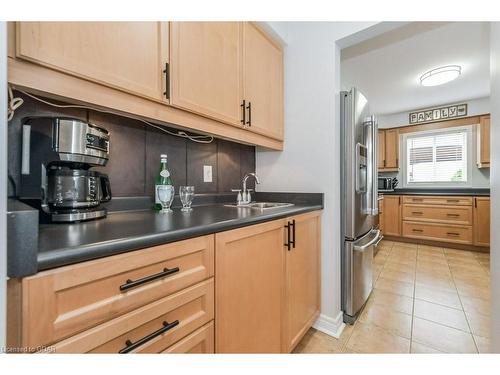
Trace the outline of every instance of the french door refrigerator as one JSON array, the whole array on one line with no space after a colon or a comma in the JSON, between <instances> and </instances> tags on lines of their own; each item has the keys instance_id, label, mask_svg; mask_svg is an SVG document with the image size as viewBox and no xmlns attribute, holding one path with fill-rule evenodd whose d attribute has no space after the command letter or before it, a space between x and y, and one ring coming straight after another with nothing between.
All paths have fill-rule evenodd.
<instances>
[{"instance_id":1,"label":"french door refrigerator","mask_svg":"<svg viewBox=\"0 0 500 375\"><path fill-rule=\"evenodd\" d=\"M366 302L372 290L373 284L372 268L374 249L383 238L378 227L377 140L377 125L376 118L370 114L367 99L355 87L348 91L343 91L340 96L341 102L341 185L342 245L341 249L342 273L342 309L344 313L344 322L351 324L355 321L359 312Z\"/></svg>"}]
</instances>

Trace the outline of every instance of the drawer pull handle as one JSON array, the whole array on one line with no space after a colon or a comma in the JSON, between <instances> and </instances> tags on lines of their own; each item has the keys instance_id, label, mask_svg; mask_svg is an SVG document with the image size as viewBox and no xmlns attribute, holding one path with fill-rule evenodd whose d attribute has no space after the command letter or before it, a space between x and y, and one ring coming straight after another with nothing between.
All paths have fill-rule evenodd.
<instances>
[{"instance_id":1,"label":"drawer pull handle","mask_svg":"<svg viewBox=\"0 0 500 375\"><path fill-rule=\"evenodd\" d=\"M176 320L170 323L163 321L163 327L144 337L135 342L128 340L124 343L127 345L118 352L120 354L125 354L130 352L149 341L158 336L168 331L173 328L179 324L179 320Z\"/></svg>"},{"instance_id":2,"label":"drawer pull handle","mask_svg":"<svg viewBox=\"0 0 500 375\"><path fill-rule=\"evenodd\" d=\"M447 202L451 203L455 203L460 201L457 199L447 199Z\"/></svg>"},{"instance_id":3,"label":"drawer pull handle","mask_svg":"<svg viewBox=\"0 0 500 375\"><path fill-rule=\"evenodd\" d=\"M417 215L422 215L423 213L424 212L419 212L413 211L412 214Z\"/></svg>"},{"instance_id":4,"label":"drawer pull handle","mask_svg":"<svg viewBox=\"0 0 500 375\"><path fill-rule=\"evenodd\" d=\"M423 230L421 229L417 229L413 228L412 231L415 232L423 232Z\"/></svg>"},{"instance_id":5,"label":"drawer pull handle","mask_svg":"<svg viewBox=\"0 0 500 375\"><path fill-rule=\"evenodd\" d=\"M171 275L175 273L179 272L179 267L176 267L171 269L165 268L164 268L162 272L155 274L136 280L135 281L130 279L126 280L125 284L120 285L120 291L124 291L155 280L158 279Z\"/></svg>"},{"instance_id":6,"label":"drawer pull handle","mask_svg":"<svg viewBox=\"0 0 500 375\"><path fill-rule=\"evenodd\" d=\"M423 201L423 199L421 198L414 198L411 200L416 201Z\"/></svg>"},{"instance_id":7,"label":"drawer pull handle","mask_svg":"<svg viewBox=\"0 0 500 375\"><path fill-rule=\"evenodd\" d=\"M460 233L452 232L447 232L447 235L452 236L460 236Z\"/></svg>"},{"instance_id":8,"label":"drawer pull handle","mask_svg":"<svg viewBox=\"0 0 500 375\"><path fill-rule=\"evenodd\" d=\"M450 217L458 217L461 215L457 214L448 213L447 216Z\"/></svg>"}]
</instances>

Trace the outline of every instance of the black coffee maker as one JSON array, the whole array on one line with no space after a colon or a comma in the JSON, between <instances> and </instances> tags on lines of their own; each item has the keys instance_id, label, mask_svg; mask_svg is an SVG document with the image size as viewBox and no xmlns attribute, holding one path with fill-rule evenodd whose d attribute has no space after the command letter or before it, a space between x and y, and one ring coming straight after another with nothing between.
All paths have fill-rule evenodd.
<instances>
[{"instance_id":1,"label":"black coffee maker","mask_svg":"<svg viewBox=\"0 0 500 375\"><path fill-rule=\"evenodd\" d=\"M107 211L99 204L111 200L111 190L108 175L90 169L94 166L105 166L109 158L109 132L102 128L76 119L66 118L53 118L52 123L52 149L60 158L42 165L41 182L42 197L41 202L41 208L44 214L48 215L51 222L73 222L90 220L105 217Z\"/></svg>"}]
</instances>

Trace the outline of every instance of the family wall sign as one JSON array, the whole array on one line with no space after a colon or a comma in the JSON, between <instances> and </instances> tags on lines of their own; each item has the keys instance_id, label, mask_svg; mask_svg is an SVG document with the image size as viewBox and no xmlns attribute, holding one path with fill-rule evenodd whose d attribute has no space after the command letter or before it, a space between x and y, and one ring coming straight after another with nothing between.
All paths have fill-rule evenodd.
<instances>
[{"instance_id":1,"label":"family wall sign","mask_svg":"<svg viewBox=\"0 0 500 375\"><path fill-rule=\"evenodd\" d=\"M460 104L456 105L452 105L435 108L416 111L409 114L409 123L412 124L425 123L430 122L450 119L467 116L467 104Z\"/></svg>"}]
</instances>

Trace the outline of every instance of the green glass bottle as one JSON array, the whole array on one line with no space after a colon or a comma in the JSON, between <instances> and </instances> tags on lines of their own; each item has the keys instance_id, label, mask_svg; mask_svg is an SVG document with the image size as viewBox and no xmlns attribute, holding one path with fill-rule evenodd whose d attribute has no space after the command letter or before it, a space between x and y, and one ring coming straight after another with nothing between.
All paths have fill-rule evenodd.
<instances>
[{"instance_id":1,"label":"green glass bottle","mask_svg":"<svg viewBox=\"0 0 500 375\"><path fill-rule=\"evenodd\" d=\"M167 164L167 155L162 153L159 171L155 179L155 200L154 209L159 212L162 208L162 207L158 197L157 189L158 185L169 185L173 186L173 181L169 172Z\"/></svg>"}]
</instances>

